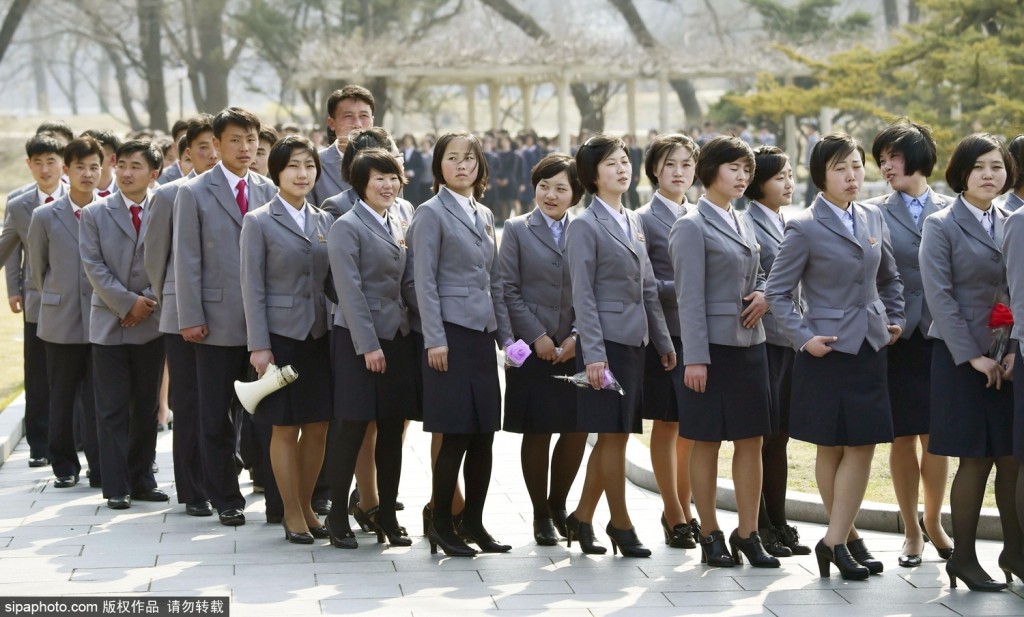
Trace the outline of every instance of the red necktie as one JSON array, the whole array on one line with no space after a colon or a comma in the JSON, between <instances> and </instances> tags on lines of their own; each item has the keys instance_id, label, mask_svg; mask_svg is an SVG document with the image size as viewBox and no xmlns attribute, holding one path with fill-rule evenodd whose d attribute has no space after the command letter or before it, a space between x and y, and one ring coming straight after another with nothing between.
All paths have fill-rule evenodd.
<instances>
[{"instance_id":1,"label":"red necktie","mask_svg":"<svg viewBox=\"0 0 1024 617\"><path fill-rule=\"evenodd\" d=\"M80 209L78 210L74 210L74 214L76 218L76 219L80 220L81 216L81 211Z\"/></svg>"},{"instance_id":2,"label":"red necktie","mask_svg":"<svg viewBox=\"0 0 1024 617\"><path fill-rule=\"evenodd\" d=\"M132 205L129 207L131 214L132 222L137 233L138 234L140 230L141 222L140 214L142 210L142 207L138 205Z\"/></svg>"},{"instance_id":3,"label":"red necktie","mask_svg":"<svg viewBox=\"0 0 1024 617\"><path fill-rule=\"evenodd\" d=\"M237 191L236 198L236 202L243 217L247 212L248 208L248 204L245 192L246 183L244 179L238 182L236 186Z\"/></svg>"},{"instance_id":4,"label":"red necktie","mask_svg":"<svg viewBox=\"0 0 1024 617\"><path fill-rule=\"evenodd\" d=\"M106 197L110 195L110 191L104 190L98 192L98 196L101 198Z\"/></svg>"},{"instance_id":5,"label":"red necktie","mask_svg":"<svg viewBox=\"0 0 1024 617\"><path fill-rule=\"evenodd\" d=\"M44 203L50 203L54 201L54 197L52 195L48 195L44 201Z\"/></svg>"}]
</instances>

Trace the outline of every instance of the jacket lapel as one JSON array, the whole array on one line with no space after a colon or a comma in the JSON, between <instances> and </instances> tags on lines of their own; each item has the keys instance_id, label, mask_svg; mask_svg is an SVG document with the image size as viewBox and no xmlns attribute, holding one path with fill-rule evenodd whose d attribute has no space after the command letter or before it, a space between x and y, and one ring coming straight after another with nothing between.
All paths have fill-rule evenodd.
<instances>
[{"instance_id":1,"label":"jacket lapel","mask_svg":"<svg viewBox=\"0 0 1024 617\"><path fill-rule=\"evenodd\" d=\"M846 226L833 211L820 195L819 195L812 207L814 212L814 218L831 231L843 238L862 248L862 245L849 231Z\"/></svg>"},{"instance_id":2,"label":"jacket lapel","mask_svg":"<svg viewBox=\"0 0 1024 617\"><path fill-rule=\"evenodd\" d=\"M239 209L235 194L235 187L230 187L223 171L217 166L208 171L210 189L218 203L231 217L240 228L242 223L242 215ZM253 194L250 189L250 196Z\"/></svg>"},{"instance_id":3,"label":"jacket lapel","mask_svg":"<svg viewBox=\"0 0 1024 617\"><path fill-rule=\"evenodd\" d=\"M373 233L385 241L395 246L398 246L395 239L374 216L363 207L357 203L353 208L360 219L367 228Z\"/></svg>"},{"instance_id":4,"label":"jacket lapel","mask_svg":"<svg viewBox=\"0 0 1024 617\"><path fill-rule=\"evenodd\" d=\"M915 224L908 208L902 196L898 191L894 191L886 198L885 207L891 218L916 236L921 238L921 231L924 219L926 216L924 208L919 220L919 224ZM927 204L923 207L927 208Z\"/></svg>"},{"instance_id":5,"label":"jacket lapel","mask_svg":"<svg viewBox=\"0 0 1024 617\"><path fill-rule=\"evenodd\" d=\"M557 254L561 254L561 251L555 243L553 236L545 218L538 207L533 210L529 216L528 223L530 231L546 246Z\"/></svg>"},{"instance_id":6,"label":"jacket lapel","mask_svg":"<svg viewBox=\"0 0 1024 617\"><path fill-rule=\"evenodd\" d=\"M57 218L75 240L77 241L79 236L79 220L75 217L72 204L69 197L67 195L59 201L55 203L54 210Z\"/></svg>"},{"instance_id":7,"label":"jacket lapel","mask_svg":"<svg viewBox=\"0 0 1024 617\"><path fill-rule=\"evenodd\" d=\"M752 204L748 206L747 211L752 221L760 227L776 241L781 243L783 236L773 221L769 220L764 212L760 208Z\"/></svg>"},{"instance_id":8,"label":"jacket lapel","mask_svg":"<svg viewBox=\"0 0 1024 617\"><path fill-rule=\"evenodd\" d=\"M608 233L636 256L636 249L626 236L620 225L607 210L605 206L595 197L592 201L590 207L593 211L597 219Z\"/></svg>"},{"instance_id":9,"label":"jacket lapel","mask_svg":"<svg viewBox=\"0 0 1024 617\"><path fill-rule=\"evenodd\" d=\"M126 203L120 193L115 193L108 200L105 207L109 210L111 216L121 230L134 244L142 233L137 234L131 221L131 215Z\"/></svg>"},{"instance_id":10,"label":"jacket lapel","mask_svg":"<svg viewBox=\"0 0 1024 617\"><path fill-rule=\"evenodd\" d=\"M310 241L304 229L300 229L290 213L286 209L292 206L286 205L280 200L275 198L271 201L270 210L272 219L276 221L290 231L305 240ZM308 217L308 211L304 211L307 217Z\"/></svg>"},{"instance_id":11,"label":"jacket lapel","mask_svg":"<svg viewBox=\"0 0 1024 617\"><path fill-rule=\"evenodd\" d=\"M732 240L746 247L748 246L745 238L738 234L735 228L731 225L726 223L718 213L713 210L716 206L703 198L698 201L697 209L707 222L707 223Z\"/></svg>"},{"instance_id":12,"label":"jacket lapel","mask_svg":"<svg viewBox=\"0 0 1024 617\"><path fill-rule=\"evenodd\" d=\"M656 192L651 203L651 211L654 217L670 229L674 224L677 217L674 208L674 204L670 205L659 195ZM684 203L684 208L686 207Z\"/></svg>"},{"instance_id":13,"label":"jacket lapel","mask_svg":"<svg viewBox=\"0 0 1024 617\"><path fill-rule=\"evenodd\" d=\"M479 238L483 238L482 234L475 224L471 220L463 208L451 194L445 189L441 189L438 193L444 207L474 234Z\"/></svg>"},{"instance_id":14,"label":"jacket lapel","mask_svg":"<svg viewBox=\"0 0 1024 617\"><path fill-rule=\"evenodd\" d=\"M956 200L952 207L954 219L966 233L970 235L983 244L996 251L1000 251L994 241L983 228L980 222L962 201L962 197ZM996 230L998 235L1000 228L997 226Z\"/></svg>"}]
</instances>

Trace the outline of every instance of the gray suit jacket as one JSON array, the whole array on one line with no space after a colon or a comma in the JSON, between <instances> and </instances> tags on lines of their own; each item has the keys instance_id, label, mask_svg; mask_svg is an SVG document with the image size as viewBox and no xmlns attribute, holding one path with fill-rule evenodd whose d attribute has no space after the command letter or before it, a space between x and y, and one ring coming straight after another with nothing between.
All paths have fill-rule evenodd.
<instances>
[{"instance_id":1,"label":"gray suit jacket","mask_svg":"<svg viewBox=\"0 0 1024 617\"><path fill-rule=\"evenodd\" d=\"M120 193L116 193L82 210L80 238L80 253L83 267L93 289L90 323L90 343L106 345L144 344L159 337L160 304L143 322L128 328L122 327L120 322L131 310L139 296L156 299L145 271L143 260L144 247L142 242L149 219L151 198L143 211L140 232L136 234L128 207Z\"/></svg>"},{"instance_id":2,"label":"gray suit jacket","mask_svg":"<svg viewBox=\"0 0 1024 617\"><path fill-rule=\"evenodd\" d=\"M714 210L715 206L702 197L693 209L676 221L671 231L669 246L672 260L677 266L674 273L678 298L678 311L681 329L683 364L710 364L709 344L748 347L765 342L764 328L759 322L755 328L747 329L742 324L743 298L755 291L764 291L764 274L761 269L753 223L745 216L736 216L741 235Z\"/></svg>"},{"instance_id":3,"label":"gray suit jacket","mask_svg":"<svg viewBox=\"0 0 1024 617\"><path fill-rule=\"evenodd\" d=\"M33 213L28 235L28 253L34 283L42 291L37 334L44 341L61 344L88 344L92 288L83 269L79 249L79 220L75 217L69 196L65 195L60 199L37 208Z\"/></svg>"},{"instance_id":4,"label":"gray suit jacket","mask_svg":"<svg viewBox=\"0 0 1024 617\"><path fill-rule=\"evenodd\" d=\"M407 247L404 229L398 221L391 220L391 234L364 207L356 207L344 214L331 228L328 242L331 270L339 302L334 324L350 331L356 355L360 355L380 349L380 340L392 340L400 333L405 336L410 330L407 298L415 294L412 273L412 264L407 262Z\"/></svg>"},{"instance_id":5,"label":"gray suit jacket","mask_svg":"<svg viewBox=\"0 0 1024 617\"><path fill-rule=\"evenodd\" d=\"M669 204L656 194L650 202L637 210L646 238L647 250L657 284L659 298L661 302L668 330L671 336L680 337L680 330L678 304L676 293L674 267L669 251L669 234L677 218L673 204ZM684 204L684 214L694 207L689 204Z\"/></svg>"},{"instance_id":6,"label":"gray suit jacket","mask_svg":"<svg viewBox=\"0 0 1024 617\"><path fill-rule=\"evenodd\" d=\"M760 247L760 263L766 279L770 273L783 238L783 234L760 208L751 204L746 211L746 215L754 224L755 237ZM761 323L764 328L767 343L778 346L791 347L791 342L779 328L775 315L770 310L761 318ZM802 298L797 304L797 313L802 315L803 309ZM796 297L800 297L798 288Z\"/></svg>"},{"instance_id":7,"label":"gray suit jacket","mask_svg":"<svg viewBox=\"0 0 1024 617\"><path fill-rule=\"evenodd\" d=\"M929 198L916 226L900 192L896 192L870 200L866 203L878 206L883 213L890 231L897 267L904 285L903 295L905 304L906 327L900 338L909 339L917 327L926 336L931 324L931 314L925 300L921 277L920 250L924 222L927 217L948 206L953 202L952 198L937 194L932 188L929 192Z\"/></svg>"},{"instance_id":8,"label":"gray suit jacket","mask_svg":"<svg viewBox=\"0 0 1024 617\"><path fill-rule=\"evenodd\" d=\"M180 330L206 324L210 333L201 343L220 346L244 346L247 342L241 287L240 242L242 216L235 200L234 187L229 186L223 172L218 166L187 182L179 188L173 210L173 238L175 289ZM276 187L263 176L249 172L249 204L266 204L276 195Z\"/></svg>"},{"instance_id":9,"label":"gray suit jacket","mask_svg":"<svg viewBox=\"0 0 1024 617\"><path fill-rule=\"evenodd\" d=\"M593 200L588 208L571 222L567 231L566 254L569 260L574 310L585 363L607 362L604 340L637 347L652 342L660 355L675 351L666 324L652 267L648 258L643 228L635 212L623 209L629 221L632 239L627 238L619 225L601 204Z\"/></svg>"},{"instance_id":10,"label":"gray suit jacket","mask_svg":"<svg viewBox=\"0 0 1024 617\"><path fill-rule=\"evenodd\" d=\"M326 200L351 188L349 184L341 179L341 167L342 155L336 146L335 142L319 151L321 166L321 173L309 198L316 206L322 206Z\"/></svg>"},{"instance_id":11,"label":"gray suit jacket","mask_svg":"<svg viewBox=\"0 0 1024 617\"><path fill-rule=\"evenodd\" d=\"M1010 298L1010 307L1014 314L1024 316L1024 214L1024 209L1018 209L1004 220L1002 250L1006 265L1006 273ZM1013 335L1017 340L1024 341L1024 327L1016 322L1013 328ZM1024 323L1024 317L1018 320Z\"/></svg>"},{"instance_id":12,"label":"gray suit jacket","mask_svg":"<svg viewBox=\"0 0 1024 617\"><path fill-rule=\"evenodd\" d=\"M22 294L26 322L37 323L40 306L40 293L32 277L31 268L26 251L29 227L33 211L39 206L34 183L30 189L12 197L7 203L3 230L0 234L0 262L5 264L8 296Z\"/></svg>"},{"instance_id":13,"label":"gray suit jacket","mask_svg":"<svg viewBox=\"0 0 1024 617\"><path fill-rule=\"evenodd\" d=\"M275 197L267 204L246 214L242 228L240 245L241 273L241 286L249 351L271 349L270 333L302 341L309 337L318 338L326 334L329 325L325 290L329 274L327 238L333 218L321 210L306 204L304 228L300 230L286 208L291 208Z\"/></svg>"},{"instance_id":14,"label":"gray suit jacket","mask_svg":"<svg viewBox=\"0 0 1024 617\"><path fill-rule=\"evenodd\" d=\"M173 224L173 216L174 204L178 191L183 184L198 175L193 170L189 175L158 187L150 193L148 218L143 235L145 249L144 254L144 265L156 298L160 306L159 330L163 333L172 334L180 334L174 279Z\"/></svg>"},{"instance_id":15,"label":"gray suit jacket","mask_svg":"<svg viewBox=\"0 0 1024 617\"><path fill-rule=\"evenodd\" d=\"M336 220L354 208L360 198L353 188L349 188L344 191L327 199L321 204L321 208ZM402 227L406 232L411 222L414 211L411 202L398 197L389 209L389 213L395 216Z\"/></svg>"},{"instance_id":16,"label":"gray suit jacket","mask_svg":"<svg viewBox=\"0 0 1024 617\"><path fill-rule=\"evenodd\" d=\"M478 203L477 225L473 222L452 195L442 189L438 194L417 208L409 233L412 244L417 306L426 348L448 345L442 322L447 322L478 331L493 332L499 346L512 336L505 304L494 236L493 215L487 207Z\"/></svg>"},{"instance_id":17,"label":"gray suit jacket","mask_svg":"<svg viewBox=\"0 0 1024 617\"><path fill-rule=\"evenodd\" d=\"M1024 202L1021 198L1011 191L1007 195L1006 199L1002 207L1005 210L1012 213L1020 209Z\"/></svg>"},{"instance_id":18,"label":"gray suit jacket","mask_svg":"<svg viewBox=\"0 0 1024 617\"><path fill-rule=\"evenodd\" d=\"M1001 249L1007 212L994 206L995 240L990 237L959 196L951 206L925 219L921 252L921 272L925 294L933 319L928 335L944 341L957 365L984 354L990 349L991 337L988 322L993 305L998 301L1004 301L1009 292L1007 283L1006 266Z\"/></svg>"},{"instance_id":19,"label":"gray suit jacket","mask_svg":"<svg viewBox=\"0 0 1024 617\"><path fill-rule=\"evenodd\" d=\"M535 208L532 212L506 220L503 228L499 259L504 296L514 337L531 344L547 332L557 346L570 335L574 320L571 279L564 255L565 232L563 230L562 247L556 246L552 233L539 209Z\"/></svg>"},{"instance_id":20,"label":"gray suit jacket","mask_svg":"<svg viewBox=\"0 0 1024 617\"><path fill-rule=\"evenodd\" d=\"M830 346L836 351L857 355L865 339L875 351L886 345L890 337L886 327L890 324L904 326L905 320L902 292L903 288L896 265L888 229L883 216L876 206L853 203L856 236L852 236L839 218L819 195L810 208L787 222L783 241L767 281L766 297L779 327L795 349L799 349L815 335L837 336L838 340ZM798 285L807 307L802 316L796 311Z\"/></svg>"},{"instance_id":21,"label":"gray suit jacket","mask_svg":"<svg viewBox=\"0 0 1024 617\"><path fill-rule=\"evenodd\" d=\"M156 182L161 185L169 183L179 179L183 177L181 168L177 162L175 162L163 169Z\"/></svg>"}]
</instances>

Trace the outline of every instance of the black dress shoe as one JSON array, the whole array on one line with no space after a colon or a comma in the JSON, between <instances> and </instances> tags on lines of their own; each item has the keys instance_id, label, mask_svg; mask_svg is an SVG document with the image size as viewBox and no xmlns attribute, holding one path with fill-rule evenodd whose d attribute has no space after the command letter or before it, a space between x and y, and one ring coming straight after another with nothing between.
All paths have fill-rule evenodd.
<instances>
[{"instance_id":1,"label":"black dress shoe","mask_svg":"<svg viewBox=\"0 0 1024 617\"><path fill-rule=\"evenodd\" d=\"M941 559L948 561L951 557L953 553L953 547L943 548L936 546L936 549ZM919 525L922 532L923 539L925 543L930 543L931 540L924 526L923 515L919 519Z\"/></svg>"},{"instance_id":2,"label":"black dress shoe","mask_svg":"<svg viewBox=\"0 0 1024 617\"><path fill-rule=\"evenodd\" d=\"M431 555L436 554L439 545L446 556L468 557L472 557L476 555L477 551L463 542L455 531L454 527L446 528L442 531L438 529L435 521L429 529L427 534Z\"/></svg>"},{"instance_id":3,"label":"black dress shoe","mask_svg":"<svg viewBox=\"0 0 1024 617\"><path fill-rule=\"evenodd\" d=\"M621 530L613 527L609 521L605 531L612 545L613 551L613 555L621 552L624 557L650 557L651 551L642 544L638 537L634 528L626 530Z\"/></svg>"},{"instance_id":4,"label":"black dress shoe","mask_svg":"<svg viewBox=\"0 0 1024 617\"><path fill-rule=\"evenodd\" d=\"M999 582L989 578L985 580L973 579L967 577L953 560L946 561L946 572L950 579L950 587L955 589L957 585L957 579L963 581L971 591L998 592L1007 588L1007 584Z\"/></svg>"},{"instance_id":5,"label":"black dress shoe","mask_svg":"<svg viewBox=\"0 0 1024 617\"><path fill-rule=\"evenodd\" d=\"M286 524L282 523L284 530L285 538L288 542L298 544L313 544L315 540L312 534L308 532L291 532L288 528Z\"/></svg>"},{"instance_id":6,"label":"black dress shoe","mask_svg":"<svg viewBox=\"0 0 1024 617\"><path fill-rule=\"evenodd\" d=\"M268 524L278 524L282 523L283 519L283 514L270 514L269 512L266 516L266 520Z\"/></svg>"},{"instance_id":7,"label":"black dress shoe","mask_svg":"<svg viewBox=\"0 0 1024 617\"><path fill-rule=\"evenodd\" d=\"M597 542L592 523L585 523L578 520L575 516L575 512L567 516L566 520L567 534L567 548L571 548L573 539L577 540L583 552L587 554L605 554L607 549Z\"/></svg>"},{"instance_id":8,"label":"black dress shoe","mask_svg":"<svg viewBox=\"0 0 1024 617\"><path fill-rule=\"evenodd\" d=\"M186 504L185 513L191 516L201 517L212 516L213 510L211 503L208 501L200 501Z\"/></svg>"},{"instance_id":9,"label":"black dress shoe","mask_svg":"<svg viewBox=\"0 0 1024 617\"><path fill-rule=\"evenodd\" d=\"M552 518L548 517L534 518L533 525L535 542L539 545L544 546L553 546L559 544L559 537Z\"/></svg>"},{"instance_id":10,"label":"black dress shoe","mask_svg":"<svg viewBox=\"0 0 1024 617\"><path fill-rule=\"evenodd\" d=\"M102 483L100 479L98 478L89 478L89 487L92 488L102 488Z\"/></svg>"},{"instance_id":11,"label":"black dress shoe","mask_svg":"<svg viewBox=\"0 0 1024 617\"><path fill-rule=\"evenodd\" d=\"M237 508L222 510L218 513L220 524L227 526L240 526L246 523L243 511Z\"/></svg>"},{"instance_id":12,"label":"black dress shoe","mask_svg":"<svg viewBox=\"0 0 1024 617\"><path fill-rule=\"evenodd\" d=\"M332 505L330 499L314 499L311 504L312 508L317 514L325 516L330 514L331 509Z\"/></svg>"},{"instance_id":13,"label":"black dress shoe","mask_svg":"<svg viewBox=\"0 0 1024 617\"><path fill-rule=\"evenodd\" d=\"M317 527L309 527L309 531L312 536L316 539L327 539L330 537L330 533L327 528L323 525Z\"/></svg>"},{"instance_id":14,"label":"black dress shoe","mask_svg":"<svg viewBox=\"0 0 1024 617\"><path fill-rule=\"evenodd\" d=\"M490 553L505 553L511 550L511 545L500 544L489 534L482 524L476 525L466 522L462 522L458 530L459 536L477 545L481 552Z\"/></svg>"},{"instance_id":15,"label":"black dress shoe","mask_svg":"<svg viewBox=\"0 0 1024 617\"><path fill-rule=\"evenodd\" d=\"M735 562L742 566L744 555L752 567L767 568L778 568L781 564L777 558L767 553L761 542L758 532L752 532L746 539L740 536L737 528L731 535L729 540Z\"/></svg>"},{"instance_id":16,"label":"black dress shoe","mask_svg":"<svg viewBox=\"0 0 1024 617\"><path fill-rule=\"evenodd\" d=\"M79 480L78 476L61 476L56 478L53 484L54 488L69 488L73 487L77 484Z\"/></svg>"},{"instance_id":17,"label":"black dress shoe","mask_svg":"<svg viewBox=\"0 0 1024 617\"><path fill-rule=\"evenodd\" d=\"M812 552L811 548L801 543L799 534L797 530L794 526L786 524L776 527L774 531L781 542L792 551L792 555L808 555Z\"/></svg>"},{"instance_id":18,"label":"black dress shoe","mask_svg":"<svg viewBox=\"0 0 1024 617\"><path fill-rule=\"evenodd\" d=\"M819 568L819 573L822 578L828 578L830 574L830 564L835 564L844 580L867 580L871 574L867 567L860 564L854 559L846 545L839 544L831 549L821 539L814 550Z\"/></svg>"},{"instance_id":19,"label":"black dress shoe","mask_svg":"<svg viewBox=\"0 0 1024 617\"><path fill-rule=\"evenodd\" d=\"M148 489L150 490L132 492L131 496L133 500L137 501L156 502L165 502L170 500L167 494L161 490L157 489Z\"/></svg>"},{"instance_id":20,"label":"black dress shoe","mask_svg":"<svg viewBox=\"0 0 1024 617\"><path fill-rule=\"evenodd\" d=\"M774 557L789 557L793 555L792 550L781 541L774 529L769 527L759 530L762 545L767 553Z\"/></svg>"},{"instance_id":21,"label":"black dress shoe","mask_svg":"<svg viewBox=\"0 0 1024 617\"><path fill-rule=\"evenodd\" d=\"M702 550L701 563L714 567L733 567L737 564L730 553L726 543L726 539L722 530L717 530L706 536L700 535L700 547Z\"/></svg>"},{"instance_id":22,"label":"black dress shoe","mask_svg":"<svg viewBox=\"0 0 1024 617\"><path fill-rule=\"evenodd\" d=\"M130 508L131 504L131 498L128 494L123 496L113 497L107 499L107 505L109 509L121 510Z\"/></svg>"},{"instance_id":23,"label":"black dress shoe","mask_svg":"<svg viewBox=\"0 0 1024 617\"><path fill-rule=\"evenodd\" d=\"M552 521L561 538L567 538L567 531L568 533L566 522L568 515L567 511L564 509L552 509L549 504Z\"/></svg>"},{"instance_id":24,"label":"black dress shoe","mask_svg":"<svg viewBox=\"0 0 1024 617\"><path fill-rule=\"evenodd\" d=\"M848 541L846 545L851 555L859 564L867 568L871 574L879 574L883 572L884 568L884 564L880 561L874 558L868 550L862 537L856 540Z\"/></svg>"},{"instance_id":25,"label":"black dress shoe","mask_svg":"<svg viewBox=\"0 0 1024 617\"><path fill-rule=\"evenodd\" d=\"M898 564L900 567L911 568L919 566L922 564L922 559L921 555L909 554L901 554L898 558Z\"/></svg>"},{"instance_id":26,"label":"black dress shoe","mask_svg":"<svg viewBox=\"0 0 1024 617\"><path fill-rule=\"evenodd\" d=\"M669 528L667 520L663 512L661 519L661 523L665 539L665 544L673 548L696 548L696 543L691 526L686 523L681 523Z\"/></svg>"},{"instance_id":27,"label":"black dress shoe","mask_svg":"<svg viewBox=\"0 0 1024 617\"><path fill-rule=\"evenodd\" d=\"M406 508L405 507L404 503L400 501L396 501L395 504L395 508L396 512L398 511L402 511Z\"/></svg>"},{"instance_id":28,"label":"black dress shoe","mask_svg":"<svg viewBox=\"0 0 1024 617\"><path fill-rule=\"evenodd\" d=\"M31 457L28 462L28 467L33 468L45 467L49 465L49 460L45 457Z\"/></svg>"},{"instance_id":29,"label":"black dress shoe","mask_svg":"<svg viewBox=\"0 0 1024 617\"><path fill-rule=\"evenodd\" d=\"M333 530L329 519L325 522L325 527L328 532L331 544L334 548L347 549L358 549L358 543L351 529L348 529L346 524L346 529L342 530Z\"/></svg>"}]
</instances>

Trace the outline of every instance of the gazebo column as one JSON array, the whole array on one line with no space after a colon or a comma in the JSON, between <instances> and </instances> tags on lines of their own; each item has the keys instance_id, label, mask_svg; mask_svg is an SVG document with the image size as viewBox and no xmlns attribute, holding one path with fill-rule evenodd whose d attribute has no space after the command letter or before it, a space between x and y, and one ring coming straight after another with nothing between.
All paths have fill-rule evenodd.
<instances>
[{"instance_id":1,"label":"gazebo column","mask_svg":"<svg viewBox=\"0 0 1024 617\"><path fill-rule=\"evenodd\" d=\"M476 132L476 86L474 84L464 86L467 102L467 130L470 132Z\"/></svg>"},{"instance_id":2,"label":"gazebo column","mask_svg":"<svg viewBox=\"0 0 1024 617\"><path fill-rule=\"evenodd\" d=\"M499 127L501 84L492 81L488 83L489 102L490 122L489 130L495 130Z\"/></svg>"},{"instance_id":3,"label":"gazebo column","mask_svg":"<svg viewBox=\"0 0 1024 617\"><path fill-rule=\"evenodd\" d=\"M659 133L666 133L668 130L669 123L668 116L669 116L668 103L669 81L667 71L661 70L658 75L659 114Z\"/></svg>"},{"instance_id":4,"label":"gazebo column","mask_svg":"<svg viewBox=\"0 0 1024 617\"><path fill-rule=\"evenodd\" d=\"M627 133L636 138L637 125L636 120L636 79L628 79L626 82L627 108Z\"/></svg>"},{"instance_id":5,"label":"gazebo column","mask_svg":"<svg viewBox=\"0 0 1024 617\"><path fill-rule=\"evenodd\" d=\"M567 78L561 76L556 83L558 104L557 109L559 144L559 150L566 154L570 153L570 136L568 124L568 106L569 82Z\"/></svg>"},{"instance_id":6,"label":"gazebo column","mask_svg":"<svg viewBox=\"0 0 1024 617\"><path fill-rule=\"evenodd\" d=\"M520 80L519 85L521 91L522 103L522 112L523 118L522 122L524 131L532 129L532 109L531 109L533 89L532 85L528 83L524 80Z\"/></svg>"}]
</instances>

